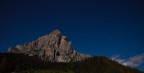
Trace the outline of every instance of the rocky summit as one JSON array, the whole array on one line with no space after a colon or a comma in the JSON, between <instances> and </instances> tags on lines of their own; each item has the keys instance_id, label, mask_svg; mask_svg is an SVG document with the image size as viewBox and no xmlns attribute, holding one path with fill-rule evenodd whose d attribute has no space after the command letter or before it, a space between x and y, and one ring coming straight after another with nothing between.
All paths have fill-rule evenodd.
<instances>
[{"instance_id":1,"label":"rocky summit","mask_svg":"<svg viewBox=\"0 0 144 73\"><path fill-rule=\"evenodd\" d=\"M35 56L35 55L39 57L40 58L45 61L58 62L63 62L76 61L80 61L85 59L86 58L90 57L89 55L83 54L80 53L74 50L72 46L70 41L68 41L67 37L61 34L62 33L58 30L53 30L49 35L45 35L41 37L34 41L27 43L26 43L23 45L16 45L16 47L10 47L8 50L8 52L17 53L22 53L26 54L30 56Z\"/></svg>"}]
</instances>

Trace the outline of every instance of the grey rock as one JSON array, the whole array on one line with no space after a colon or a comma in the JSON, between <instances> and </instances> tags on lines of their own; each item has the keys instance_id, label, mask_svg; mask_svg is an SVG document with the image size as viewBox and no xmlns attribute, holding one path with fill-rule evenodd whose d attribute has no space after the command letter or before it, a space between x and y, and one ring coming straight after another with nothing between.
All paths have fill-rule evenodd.
<instances>
[{"instance_id":1,"label":"grey rock","mask_svg":"<svg viewBox=\"0 0 144 73\"><path fill-rule=\"evenodd\" d=\"M61 34L62 33L58 30L53 30L49 35L45 35L41 37L36 40L29 43L25 43L24 45L16 45L16 47L10 47L8 50L8 52L17 53L22 53L30 55L28 56L32 56L36 55L40 58L45 61L60 62L78 61L84 60L86 58L90 57L90 55L82 54L78 52L75 51L72 46L70 41L68 41L67 37Z\"/></svg>"}]
</instances>

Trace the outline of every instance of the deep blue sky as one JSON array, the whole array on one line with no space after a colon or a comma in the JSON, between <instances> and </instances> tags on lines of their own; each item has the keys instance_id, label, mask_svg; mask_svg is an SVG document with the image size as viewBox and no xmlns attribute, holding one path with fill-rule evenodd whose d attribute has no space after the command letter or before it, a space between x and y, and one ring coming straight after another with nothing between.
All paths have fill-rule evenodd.
<instances>
[{"instance_id":1,"label":"deep blue sky","mask_svg":"<svg viewBox=\"0 0 144 73\"><path fill-rule=\"evenodd\" d=\"M52 31L52 30L57 29L61 30L62 33L67 36L70 41L72 41L72 44L75 49L80 52L92 55L101 55L110 57L114 55L120 55L122 58L127 59L136 55L140 54L144 52L144 1L142 0L0 0L0 51L5 52L7 51L8 47L13 46L34 40L43 35L48 34ZM140 68L144 70L144 66Z\"/></svg>"}]
</instances>

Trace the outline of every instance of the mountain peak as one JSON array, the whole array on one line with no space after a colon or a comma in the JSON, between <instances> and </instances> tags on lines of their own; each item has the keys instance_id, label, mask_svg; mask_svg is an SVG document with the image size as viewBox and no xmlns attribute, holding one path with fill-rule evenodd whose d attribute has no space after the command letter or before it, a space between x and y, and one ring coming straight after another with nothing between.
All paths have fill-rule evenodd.
<instances>
[{"instance_id":1,"label":"mountain peak","mask_svg":"<svg viewBox=\"0 0 144 73\"><path fill-rule=\"evenodd\" d=\"M61 34L61 31L57 29L53 30L50 34L55 35L57 35Z\"/></svg>"},{"instance_id":2,"label":"mountain peak","mask_svg":"<svg viewBox=\"0 0 144 73\"><path fill-rule=\"evenodd\" d=\"M91 56L83 54L82 54L78 52L75 51L72 46L70 41L65 37L67 36L62 35L60 31L57 29L55 30L54 30L48 35L43 36L36 40L25 44L23 45L16 45L16 47L12 47L8 49L8 52L18 53L22 53L27 54L30 56L32 56L36 55L42 59L42 60L47 61L65 62L74 61L79 61Z\"/></svg>"}]
</instances>

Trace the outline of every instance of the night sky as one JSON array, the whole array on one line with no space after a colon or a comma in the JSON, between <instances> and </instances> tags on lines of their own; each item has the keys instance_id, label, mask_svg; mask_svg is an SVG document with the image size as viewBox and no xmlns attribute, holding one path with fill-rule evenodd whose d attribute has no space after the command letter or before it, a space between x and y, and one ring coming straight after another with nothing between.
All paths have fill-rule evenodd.
<instances>
[{"instance_id":1,"label":"night sky","mask_svg":"<svg viewBox=\"0 0 144 73\"><path fill-rule=\"evenodd\" d=\"M59 29L63 34L67 36L70 41L71 41L73 46L77 51L94 56L106 56L110 58L114 59L125 65L126 64L140 69L144 71L144 58L144 1L142 0L0 0L0 51L2 52L6 52L8 48L8 47L17 45L18 44L23 44L26 42L30 42L37 39L37 38L46 34L49 34L52 30L57 29ZM136 60L138 63L132 62ZM137 64L133 66L132 64Z\"/></svg>"}]
</instances>

